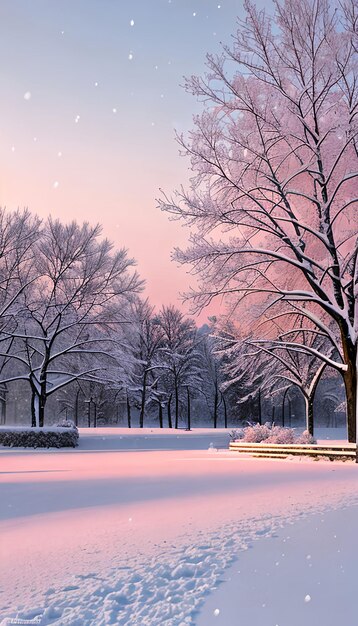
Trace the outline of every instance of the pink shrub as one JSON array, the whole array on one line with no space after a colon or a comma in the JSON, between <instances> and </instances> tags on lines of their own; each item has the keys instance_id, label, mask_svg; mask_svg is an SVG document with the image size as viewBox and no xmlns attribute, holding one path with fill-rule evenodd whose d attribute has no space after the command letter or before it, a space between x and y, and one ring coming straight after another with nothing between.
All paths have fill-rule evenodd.
<instances>
[{"instance_id":1,"label":"pink shrub","mask_svg":"<svg viewBox=\"0 0 358 626\"><path fill-rule=\"evenodd\" d=\"M309 433L306 429L296 440L296 443L301 444L313 444L317 443L316 439L311 435Z\"/></svg>"},{"instance_id":2,"label":"pink shrub","mask_svg":"<svg viewBox=\"0 0 358 626\"><path fill-rule=\"evenodd\" d=\"M267 439L271 434L271 428L267 424L263 425L256 424L256 425L251 426L244 428L244 436L242 441L252 443L259 443Z\"/></svg>"},{"instance_id":3,"label":"pink shrub","mask_svg":"<svg viewBox=\"0 0 358 626\"><path fill-rule=\"evenodd\" d=\"M271 430L271 434L269 438L265 440L265 443L288 444L294 444L294 433L293 429L278 426L274 426Z\"/></svg>"},{"instance_id":4,"label":"pink shrub","mask_svg":"<svg viewBox=\"0 0 358 626\"><path fill-rule=\"evenodd\" d=\"M296 443L299 444L313 444L317 441L306 431L296 439L294 430L295 429L272 425L268 422L263 425L258 424L254 424L244 428L236 430L231 433L231 438L234 440L240 440L247 443L259 443L278 444L287 445Z\"/></svg>"}]
</instances>

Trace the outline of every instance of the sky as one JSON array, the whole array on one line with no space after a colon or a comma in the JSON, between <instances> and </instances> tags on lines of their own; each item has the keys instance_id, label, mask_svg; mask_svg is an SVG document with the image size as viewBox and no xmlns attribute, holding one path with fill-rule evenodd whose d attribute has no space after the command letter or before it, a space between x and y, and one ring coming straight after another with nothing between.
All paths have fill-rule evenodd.
<instances>
[{"instance_id":1,"label":"sky","mask_svg":"<svg viewBox=\"0 0 358 626\"><path fill-rule=\"evenodd\" d=\"M115 246L128 248L130 256L137 260L137 269L146 282L145 294L154 305L169 304L181 305L180 294L187 291L193 279L170 258L174 246L185 246L189 234L187 229L158 209L157 202L161 188L169 193L189 181L190 161L180 157L174 131L187 132L192 126L192 117L203 106L183 90L183 77L205 72L205 53L220 51L220 42L229 43L238 15L243 16L242 0L0 0L0 205L12 209L27 207L43 218L50 214L63 220L99 222L103 225L103 234L114 242ZM212 310L203 312L201 319L205 319Z\"/></svg>"}]
</instances>

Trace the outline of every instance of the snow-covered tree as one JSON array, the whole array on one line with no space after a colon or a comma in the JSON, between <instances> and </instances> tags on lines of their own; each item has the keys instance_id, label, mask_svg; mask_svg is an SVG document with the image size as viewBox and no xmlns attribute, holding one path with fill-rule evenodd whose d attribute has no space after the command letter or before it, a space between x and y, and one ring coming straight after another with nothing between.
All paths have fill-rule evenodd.
<instances>
[{"instance_id":1,"label":"snow-covered tree","mask_svg":"<svg viewBox=\"0 0 358 626\"><path fill-rule=\"evenodd\" d=\"M40 235L41 222L38 218L33 216L27 210L10 212L0 208L0 342L2 352L5 352L9 344L8 335L1 334L1 330L8 330L14 327L18 301L19 297L34 278L33 264L34 252L33 244Z\"/></svg>"},{"instance_id":2,"label":"snow-covered tree","mask_svg":"<svg viewBox=\"0 0 358 626\"><path fill-rule=\"evenodd\" d=\"M141 288L141 283L136 272L132 270L133 260L128 257L125 248L115 253L111 242L100 238L101 229L99 225L92 227L86 223L81 226L74 222L66 225L48 218L41 235L33 245L33 268L36 278L21 292L21 308L17 312L15 329L2 331L10 337L11 345L7 352L18 371L15 375L10 372L2 379L8 382L19 379L28 380L32 395L32 424L43 426L45 406L48 397L78 379L101 380L103 370L108 359L113 358L111 328L125 321L123 312L128 308L126 304Z\"/></svg>"},{"instance_id":3,"label":"snow-covered tree","mask_svg":"<svg viewBox=\"0 0 358 626\"><path fill-rule=\"evenodd\" d=\"M220 408L221 406L224 417L224 425L227 429L227 411L225 393L222 387L225 378L224 371L224 367L225 354L219 354L217 340L210 334L213 329L207 327L207 331L203 334L200 346L200 350L202 354L202 392L205 397L207 406L211 412L214 428L217 428Z\"/></svg>"},{"instance_id":4,"label":"snow-covered tree","mask_svg":"<svg viewBox=\"0 0 358 626\"><path fill-rule=\"evenodd\" d=\"M163 333L158 320L154 313L154 307L151 306L148 300L143 301L138 298L132 307L132 317L133 321L129 329L128 342L131 355L134 364L131 384L128 387L128 402L134 399L140 411L139 420L139 426L143 429L146 410L147 405L151 402L156 394L159 363L159 350L163 342Z\"/></svg>"},{"instance_id":5,"label":"snow-covered tree","mask_svg":"<svg viewBox=\"0 0 358 626\"><path fill-rule=\"evenodd\" d=\"M179 412L180 394L185 393L188 408L190 404L190 388L194 393L201 384L200 370L202 363L202 353L197 347L201 340L197 336L195 323L190 319L185 318L182 312L173 306L163 306L158 316L158 322L163 333L163 344L159 349L161 378L164 382L170 398L174 398L174 420L175 428L178 428L179 420Z\"/></svg>"},{"instance_id":6,"label":"snow-covered tree","mask_svg":"<svg viewBox=\"0 0 358 626\"><path fill-rule=\"evenodd\" d=\"M176 259L183 263L189 263L200 277L199 289L191 294L197 307L203 307L218 295L236 294L237 303L253 294L264 293L271 297L271 303L289 302L321 332L327 333L338 350L335 366L344 378L347 401L348 439L356 441L358 303L358 216L356 194L358 170L357 106L358 102L357 59L357 0L346 0L331 7L327 0L277 0L274 18L246 1L246 19L240 23L231 48L225 47L221 55L207 57L209 71L204 78L193 77L187 81L187 89L206 101L204 112L195 118L195 127L188 139L178 137L185 155L190 155L193 174L190 191L179 191L171 198L166 196L159 204L175 218L182 219L194 229L187 251L176 250ZM326 316L334 323L335 330L325 324ZM314 349L306 346L306 351L318 357Z\"/></svg>"}]
</instances>

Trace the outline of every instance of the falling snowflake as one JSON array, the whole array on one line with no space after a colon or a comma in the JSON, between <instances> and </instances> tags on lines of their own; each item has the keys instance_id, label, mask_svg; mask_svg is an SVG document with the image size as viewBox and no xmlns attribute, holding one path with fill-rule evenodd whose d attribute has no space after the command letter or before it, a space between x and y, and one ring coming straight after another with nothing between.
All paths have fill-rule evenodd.
<instances>
[{"instance_id":1,"label":"falling snowflake","mask_svg":"<svg viewBox=\"0 0 358 626\"><path fill-rule=\"evenodd\" d=\"M57 155L60 159L62 157L62 153L60 150L57 154Z\"/></svg>"},{"instance_id":2,"label":"falling snowflake","mask_svg":"<svg viewBox=\"0 0 358 626\"><path fill-rule=\"evenodd\" d=\"M193 12L192 16L193 15L194 18L197 14L196 13L196 12Z\"/></svg>"},{"instance_id":3,"label":"falling snowflake","mask_svg":"<svg viewBox=\"0 0 358 626\"><path fill-rule=\"evenodd\" d=\"M133 60L133 54L131 51L128 55L128 60L131 60L129 61Z\"/></svg>"},{"instance_id":4,"label":"falling snowflake","mask_svg":"<svg viewBox=\"0 0 358 626\"><path fill-rule=\"evenodd\" d=\"M132 26L133 27L135 22L134 21L132 18L130 21L130 26Z\"/></svg>"},{"instance_id":5,"label":"falling snowflake","mask_svg":"<svg viewBox=\"0 0 358 626\"><path fill-rule=\"evenodd\" d=\"M31 99L31 93L32 92L28 91L24 93L24 98L27 102L28 101Z\"/></svg>"},{"instance_id":6,"label":"falling snowflake","mask_svg":"<svg viewBox=\"0 0 358 626\"><path fill-rule=\"evenodd\" d=\"M12 153L13 152L15 152L15 148L13 145L11 148Z\"/></svg>"},{"instance_id":7,"label":"falling snowflake","mask_svg":"<svg viewBox=\"0 0 358 626\"><path fill-rule=\"evenodd\" d=\"M60 182L56 181L53 183L53 188L56 189L59 187L59 183Z\"/></svg>"},{"instance_id":8,"label":"falling snowflake","mask_svg":"<svg viewBox=\"0 0 358 626\"><path fill-rule=\"evenodd\" d=\"M98 84L97 80L94 84L95 87L98 87L99 82Z\"/></svg>"},{"instance_id":9,"label":"falling snowflake","mask_svg":"<svg viewBox=\"0 0 358 626\"><path fill-rule=\"evenodd\" d=\"M215 609L213 613L214 613L214 616L218 616L220 614L220 610L218 609L219 608Z\"/></svg>"},{"instance_id":10,"label":"falling snowflake","mask_svg":"<svg viewBox=\"0 0 358 626\"><path fill-rule=\"evenodd\" d=\"M78 114L75 118L75 122L77 125L78 121L79 123L80 117Z\"/></svg>"},{"instance_id":11,"label":"falling snowflake","mask_svg":"<svg viewBox=\"0 0 358 626\"><path fill-rule=\"evenodd\" d=\"M307 603L311 601L311 596L307 594L304 599L305 602Z\"/></svg>"},{"instance_id":12,"label":"falling snowflake","mask_svg":"<svg viewBox=\"0 0 358 626\"><path fill-rule=\"evenodd\" d=\"M112 108L113 115L114 114L118 113L117 112L117 108L113 107L115 108Z\"/></svg>"}]
</instances>

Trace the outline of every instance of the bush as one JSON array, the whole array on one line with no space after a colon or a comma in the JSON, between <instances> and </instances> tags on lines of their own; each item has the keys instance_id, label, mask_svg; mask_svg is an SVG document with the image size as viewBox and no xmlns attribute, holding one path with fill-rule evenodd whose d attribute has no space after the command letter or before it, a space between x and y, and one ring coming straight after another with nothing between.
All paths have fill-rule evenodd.
<instances>
[{"instance_id":1,"label":"bush","mask_svg":"<svg viewBox=\"0 0 358 626\"><path fill-rule=\"evenodd\" d=\"M247 427L243 429L244 433L242 440L244 442L255 443L259 443L269 438L271 434L271 427L267 424L264 425L256 424L255 425Z\"/></svg>"},{"instance_id":2,"label":"bush","mask_svg":"<svg viewBox=\"0 0 358 626\"><path fill-rule=\"evenodd\" d=\"M303 444L313 444L317 443L316 439L311 435L309 433L306 429L296 440L296 443Z\"/></svg>"},{"instance_id":3,"label":"bush","mask_svg":"<svg viewBox=\"0 0 358 626\"><path fill-rule=\"evenodd\" d=\"M239 428L237 429L233 429L229 434L231 440L234 441L241 440L244 436L244 430L243 428Z\"/></svg>"},{"instance_id":4,"label":"bush","mask_svg":"<svg viewBox=\"0 0 358 626\"><path fill-rule=\"evenodd\" d=\"M74 421L71 420L66 418L62 418L56 425L57 428L73 428L77 429L76 425L75 425Z\"/></svg>"},{"instance_id":5,"label":"bush","mask_svg":"<svg viewBox=\"0 0 358 626\"><path fill-rule=\"evenodd\" d=\"M77 447L79 435L76 427L46 428L25 428L7 427L5 428L0 428L0 445L12 447L48 448L52 447L56 448L69 447Z\"/></svg>"},{"instance_id":6,"label":"bush","mask_svg":"<svg viewBox=\"0 0 358 626\"><path fill-rule=\"evenodd\" d=\"M298 444L313 444L317 441L306 431L296 439L295 436L294 429L272 425L268 423L263 424L265 425L255 424L239 430L233 431L230 435L233 441L238 440L249 443L259 443L264 442L270 444L281 444L285 445L297 443Z\"/></svg>"}]
</instances>

